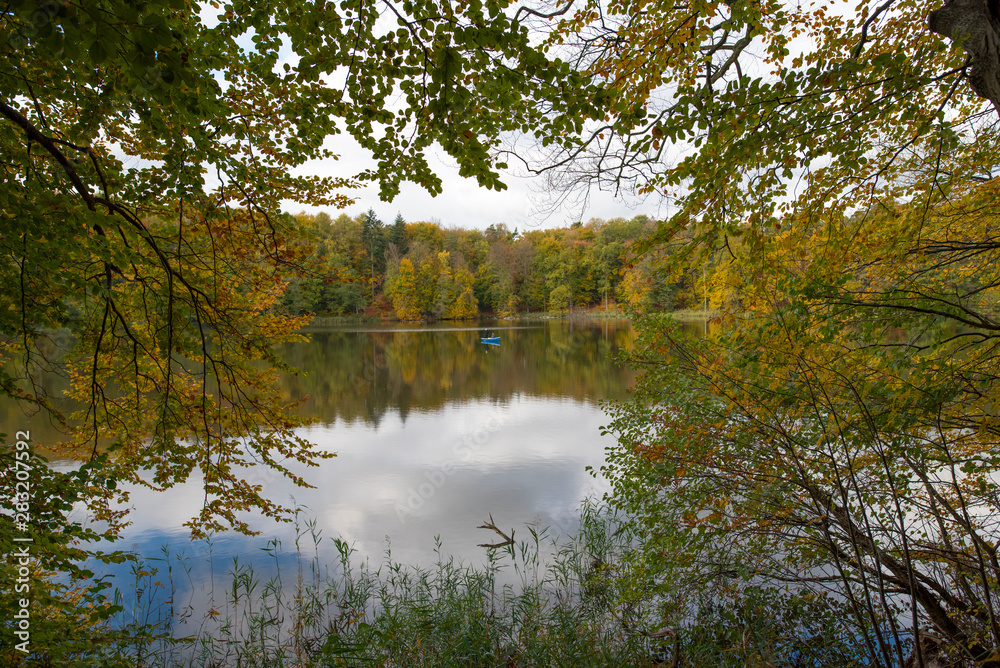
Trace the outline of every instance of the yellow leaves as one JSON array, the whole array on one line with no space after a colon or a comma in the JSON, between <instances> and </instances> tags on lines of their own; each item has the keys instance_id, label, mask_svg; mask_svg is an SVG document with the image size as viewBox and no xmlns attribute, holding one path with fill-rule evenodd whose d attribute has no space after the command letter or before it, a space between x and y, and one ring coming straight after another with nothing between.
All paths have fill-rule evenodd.
<instances>
[{"instance_id":1,"label":"yellow leaves","mask_svg":"<svg viewBox=\"0 0 1000 668\"><path fill-rule=\"evenodd\" d=\"M169 254L170 278L164 277L163 256L136 238L129 241L133 249L145 249L148 254L134 253L127 272L114 279L102 298L87 300L79 306L99 325L83 332L78 345L79 355L69 364L70 396L88 408L79 414L75 437L64 446L67 453L88 452L118 443L107 472L109 477L138 482L138 470L151 470L153 487L164 488L186 478L194 466L206 469L206 493L220 497L210 512L226 513L236 507L281 512L278 506L266 504L252 486L240 485L230 472L266 451L272 457L311 461L328 455L314 452L293 431L301 424L274 384L277 371L264 365L274 361L271 347L301 337L296 332L308 319L282 317L275 308L287 282L287 265L295 254L287 249L280 224L234 210L224 218L186 208L183 227L167 221L152 221L145 231L160 244L179 242ZM95 501L94 510L107 515L107 490L103 500Z\"/></svg>"},{"instance_id":2,"label":"yellow leaves","mask_svg":"<svg viewBox=\"0 0 1000 668\"><path fill-rule=\"evenodd\" d=\"M421 315L420 311L416 272L410 259L405 257L400 263L397 273L389 282L386 287L386 293L392 301L396 316L401 320L406 321L419 320Z\"/></svg>"}]
</instances>

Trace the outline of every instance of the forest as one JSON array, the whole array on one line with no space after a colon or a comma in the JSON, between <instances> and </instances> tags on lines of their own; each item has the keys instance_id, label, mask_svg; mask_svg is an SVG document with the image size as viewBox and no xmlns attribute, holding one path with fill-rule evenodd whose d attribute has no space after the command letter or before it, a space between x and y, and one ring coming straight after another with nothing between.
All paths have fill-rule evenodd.
<instances>
[{"instance_id":1,"label":"forest","mask_svg":"<svg viewBox=\"0 0 1000 668\"><path fill-rule=\"evenodd\" d=\"M505 318L532 312L567 312L577 309L627 307L669 311L720 307L723 301L739 299L736 285L726 286L723 264L709 260L701 267L672 272L664 269L665 252L636 256L630 249L635 242L650 235L657 224L645 216L607 221L596 219L559 229L512 230L502 223L491 224L485 231L447 228L432 222L405 222L401 214L388 226L369 211L352 218L342 213L335 219L324 213L295 217L309 250L308 271L290 279L281 301L291 315L389 315L400 320L471 319L487 314Z\"/></svg>"}]
</instances>

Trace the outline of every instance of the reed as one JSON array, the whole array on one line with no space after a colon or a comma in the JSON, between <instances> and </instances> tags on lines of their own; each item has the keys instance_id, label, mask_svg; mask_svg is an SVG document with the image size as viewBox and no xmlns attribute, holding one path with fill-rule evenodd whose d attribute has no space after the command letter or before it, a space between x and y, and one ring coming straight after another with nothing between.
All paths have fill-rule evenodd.
<instances>
[{"instance_id":1,"label":"reed","mask_svg":"<svg viewBox=\"0 0 1000 668\"><path fill-rule=\"evenodd\" d=\"M485 564L476 566L459 563L445 554L439 541L435 565L424 568L395 563L388 548L377 568L361 558L345 540L324 537L314 522L298 518L292 568L277 540L265 548L275 563L267 578L235 559L224 575L211 575L208 610L176 604L177 578L191 578L191 557L168 553L134 564L125 607L129 612L115 621L129 630L133 645L116 647L136 666L174 668L185 666L295 667L328 666L593 666L649 664L651 653L648 640L616 606L614 565L629 547L630 535L607 509L585 503L578 533L556 541L543 528L527 527L527 539L487 550ZM320 557L324 540L333 542L336 556L332 564ZM202 555L211 560L212 544L208 538Z\"/></svg>"}]
</instances>

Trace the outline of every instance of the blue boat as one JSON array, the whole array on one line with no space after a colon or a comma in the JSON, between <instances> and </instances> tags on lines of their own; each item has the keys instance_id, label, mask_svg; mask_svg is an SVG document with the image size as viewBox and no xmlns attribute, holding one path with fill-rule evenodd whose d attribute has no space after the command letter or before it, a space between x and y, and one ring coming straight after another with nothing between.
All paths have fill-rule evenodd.
<instances>
[{"instance_id":1,"label":"blue boat","mask_svg":"<svg viewBox=\"0 0 1000 668\"><path fill-rule=\"evenodd\" d=\"M493 345L500 345L500 337L498 336L496 337L485 337L481 338L481 343Z\"/></svg>"}]
</instances>

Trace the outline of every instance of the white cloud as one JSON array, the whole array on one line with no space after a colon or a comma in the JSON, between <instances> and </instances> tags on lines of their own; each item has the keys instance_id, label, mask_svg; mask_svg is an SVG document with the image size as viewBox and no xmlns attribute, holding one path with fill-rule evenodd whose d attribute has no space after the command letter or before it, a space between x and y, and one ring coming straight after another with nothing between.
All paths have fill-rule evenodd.
<instances>
[{"instance_id":1,"label":"white cloud","mask_svg":"<svg viewBox=\"0 0 1000 668\"><path fill-rule=\"evenodd\" d=\"M341 536L355 545L361 555L378 561L387 535L392 539L396 558L426 564L437 534L463 559L483 554L475 545L495 537L475 528L492 513L498 522L519 527L536 520L558 532L571 528L577 505L585 496L609 491L606 481L593 479L584 467L601 465L610 437L600 435L599 427L608 418L599 408L587 403L522 396L507 403L473 401L432 412L410 414L405 425L386 418L377 431L363 424L309 429L306 437L325 448L337 451L339 456L314 468L292 466L316 488L302 489L261 469L248 477L265 485L265 493L283 505L305 505L304 519L315 518L323 536ZM187 532L180 524L198 513L204 496L199 474L186 483L161 494L137 487L132 490L133 524L125 532L123 544L178 540L183 543ZM294 527L245 514L252 526L290 546L294 541ZM248 554L257 551L253 540L238 539Z\"/></svg>"},{"instance_id":2,"label":"white cloud","mask_svg":"<svg viewBox=\"0 0 1000 668\"><path fill-rule=\"evenodd\" d=\"M421 187L411 183L402 183L399 195L390 203L379 200L378 186L373 185L344 193L356 199L356 203L343 212L353 216L371 208L385 223L391 223L399 212L407 222L436 221L446 227L485 229L491 224L504 223L511 229L517 228L522 232L530 229L562 227L579 220L586 222L591 218L633 217L642 213L656 218L658 212L657 201L639 203L616 197L611 193L591 191L586 207L567 205L547 217L537 214L538 193L543 186L543 179L518 177L508 172L502 178L508 190L498 192L479 187L475 180L459 176L455 162L439 148L429 156L430 166L443 181L443 194L433 197ZM377 166L375 160L349 136L341 135L329 141L327 146L339 154L338 160L313 161L297 171L301 173L344 178ZM287 201L283 207L290 213L325 211L335 218L340 212L324 207L304 207Z\"/></svg>"}]
</instances>

